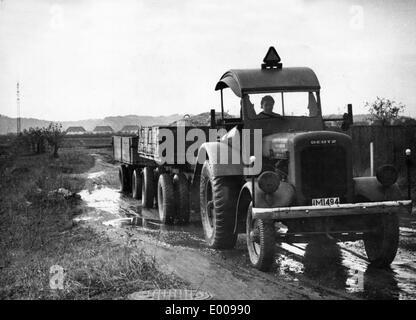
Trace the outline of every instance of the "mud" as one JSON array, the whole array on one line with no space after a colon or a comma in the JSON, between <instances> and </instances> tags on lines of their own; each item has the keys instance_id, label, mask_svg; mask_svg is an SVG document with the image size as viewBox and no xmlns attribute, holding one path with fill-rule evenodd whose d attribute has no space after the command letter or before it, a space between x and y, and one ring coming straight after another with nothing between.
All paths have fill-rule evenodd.
<instances>
[{"instance_id":1,"label":"mud","mask_svg":"<svg viewBox=\"0 0 416 320\"><path fill-rule=\"evenodd\" d=\"M94 154L96 161L95 165L86 175L88 181L85 189L80 194L82 198L82 214L74 219L75 223L86 224L106 233L114 241L141 248L154 257L163 271L172 272L190 283L192 289L200 289L210 292L215 298L226 299L416 299L416 293L416 219L410 215L401 217L400 237L400 248L391 268L387 270L373 269L368 265L362 241L337 244L332 242L301 244L277 244L276 264L272 272L266 273L259 272L250 266L244 236L240 235L235 249L222 251L212 250L206 246L200 221L194 217L188 226L166 226L159 223L157 209L144 210L141 206L141 202L118 192L118 170L116 166L105 161L104 155Z\"/></svg>"}]
</instances>

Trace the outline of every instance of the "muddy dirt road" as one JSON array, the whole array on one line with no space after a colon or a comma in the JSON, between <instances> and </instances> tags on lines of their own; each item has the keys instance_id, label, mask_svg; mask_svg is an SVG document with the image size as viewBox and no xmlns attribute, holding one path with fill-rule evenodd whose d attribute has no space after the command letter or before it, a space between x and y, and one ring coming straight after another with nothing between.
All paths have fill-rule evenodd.
<instances>
[{"instance_id":1,"label":"muddy dirt road","mask_svg":"<svg viewBox=\"0 0 416 320\"><path fill-rule=\"evenodd\" d=\"M399 252L390 270L382 270L370 268L366 260L363 245L359 242L353 242L321 246L301 244L297 245L282 244L278 246L275 269L269 273L263 273L256 270L249 265L244 235L239 235L238 244L234 250L218 251L207 248L204 242L202 229L197 217L193 216L190 225L167 227L159 224L157 210L142 210L140 201L122 195L118 190L118 167L108 162L110 158L104 154L93 154L96 160L95 165L86 175L88 179L85 189L80 194L82 198L82 214L76 217L75 222L81 225L85 224L106 235L116 242L142 248L156 259L161 270L168 273L172 272L188 282L191 288L209 291L216 299L416 299L416 219L410 215L401 217L401 236Z\"/></svg>"}]
</instances>

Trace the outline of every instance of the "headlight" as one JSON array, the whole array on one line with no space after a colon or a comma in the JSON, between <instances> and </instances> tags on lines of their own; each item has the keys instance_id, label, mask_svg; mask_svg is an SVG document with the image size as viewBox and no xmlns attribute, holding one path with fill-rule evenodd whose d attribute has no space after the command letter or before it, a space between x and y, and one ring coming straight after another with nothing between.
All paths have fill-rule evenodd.
<instances>
[{"instance_id":1,"label":"headlight","mask_svg":"<svg viewBox=\"0 0 416 320\"><path fill-rule=\"evenodd\" d=\"M397 181L398 177L398 173L395 167L391 165L384 165L382 166L381 166L377 169L376 174L377 179L384 187L388 187L392 185Z\"/></svg>"},{"instance_id":2,"label":"headlight","mask_svg":"<svg viewBox=\"0 0 416 320\"><path fill-rule=\"evenodd\" d=\"M259 176L258 181L258 185L260 189L266 193L272 193L276 191L279 187L281 179L279 175L277 173L270 171L265 171Z\"/></svg>"}]
</instances>

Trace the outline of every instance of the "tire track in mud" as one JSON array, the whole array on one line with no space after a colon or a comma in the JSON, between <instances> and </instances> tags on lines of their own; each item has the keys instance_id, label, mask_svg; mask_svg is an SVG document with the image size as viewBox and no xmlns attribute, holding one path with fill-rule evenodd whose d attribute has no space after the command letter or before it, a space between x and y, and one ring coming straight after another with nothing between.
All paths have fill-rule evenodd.
<instances>
[{"instance_id":1,"label":"tire track in mud","mask_svg":"<svg viewBox=\"0 0 416 320\"><path fill-rule=\"evenodd\" d=\"M240 235L236 250L215 251L205 246L201 227L197 221L193 221L189 226L162 226L158 221L157 210L142 210L140 202L118 193L118 167L104 161L101 155L95 154L96 164L87 174L88 181L82 197L87 208L85 214L87 219L92 216L98 218L90 221L97 229L103 229L116 241L133 243L155 257L161 269L166 272L172 272L190 283L194 289L206 290L219 299L354 299L358 298L371 299L416 299L415 258L414 252L405 248L415 246L415 232L413 219L405 226L401 226L401 243L398 254L391 270L376 270L369 268L362 246L357 242L344 243L325 247L301 244L292 245L284 244L277 245L276 264L273 273L263 273L249 266L244 237Z\"/></svg>"}]
</instances>

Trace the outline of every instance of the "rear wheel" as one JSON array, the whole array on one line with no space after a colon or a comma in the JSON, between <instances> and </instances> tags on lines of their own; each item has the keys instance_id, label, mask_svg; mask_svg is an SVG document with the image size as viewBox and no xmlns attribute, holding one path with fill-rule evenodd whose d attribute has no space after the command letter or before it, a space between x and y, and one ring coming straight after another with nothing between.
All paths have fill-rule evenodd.
<instances>
[{"instance_id":1,"label":"rear wheel","mask_svg":"<svg viewBox=\"0 0 416 320\"><path fill-rule=\"evenodd\" d=\"M190 196L189 192L188 181L186 177L183 173L179 173L174 176L173 180L174 190L176 201L176 216L178 219L178 223L185 224L189 223L190 213Z\"/></svg>"},{"instance_id":2,"label":"rear wheel","mask_svg":"<svg viewBox=\"0 0 416 320\"><path fill-rule=\"evenodd\" d=\"M135 199L141 199L142 195L142 178L140 169L134 169L132 176L132 197Z\"/></svg>"},{"instance_id":3,"label":"rear wheel","mask_svg":"<svg viewBox=\"0 0 416 320\"><path fill-rule=\"evenodd\" d=\"M228 176L222 177L214 177L209 166L208 161L205 161L201 172L200 191L200 206L201 218L206 241L209 247L226 249L234 247L237 239L237 232L234 232L235 215L236 205L240 189L240 179L235 177Z\"/></svg>"},{"instance_id":4,"label":"rear wheel","mask_svg":"<svg viewBox=\"0 0 416 320\"><path fill-rule=\"evenodd\" d=\"M374 227L375 231L371 233L366 233L364 236L364 244L368 259L372 266L381 268L390 266L395 257L397 252L399 241L399 220L397 214L388 214L375 217L375 221L372 227Z\"/></svg>"},{"instance_id":5,"label":"rear wheel","mask_svg":"<svg viewBox=\"0 0 416 320\"><path fill-rule=\"evenodd\" d=\"M157 189L158 204L158 208L160 221L164 224L173 224L176 210L175 205L175 200L174 187L172 179L170 175L166 173L162 173L159 177Z\"/></svg>"},{"instance_id":6,"label":"rear wheel","mask_svg":"<svg viewBox=\"0 0 416 320\"><path fill-rule=\"evenodd\" d=\"M119 173L120 191L123 192L128 192L129 190L129 184L128 173L128 169L125 165L121 165L119 168Z\"/></svg>"},{"instance_id":7,"label":"rear wheel","mask_svg":"<svg viewBox=\"0 0 416 320\"><path fill-rule=\"evenodd\" d=\"M146 208L152 208L153 206L155 194L155 187L153 169L150 167L146 167L143 169L142 180L142 206Z\"/></svg>"},{"instance_id":8,"label":"rear wheel","mask_svg":"<svg viewBox=\"0 0 416 320\"><path fill-rule=\"evenodd\" d=\"M247 210L246 231L246 238L250 261L254 267L262 271L269 271L274 262L275 248L275 232L273 220L253 219L252 214L252 203L250 203Z\"/></svg>"}]
</instances>

